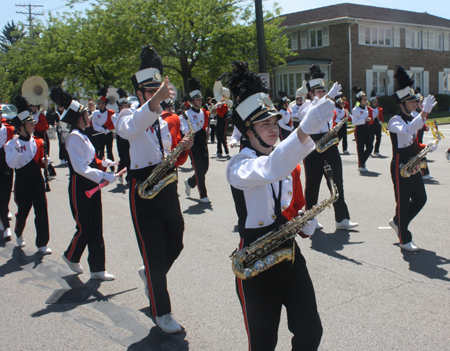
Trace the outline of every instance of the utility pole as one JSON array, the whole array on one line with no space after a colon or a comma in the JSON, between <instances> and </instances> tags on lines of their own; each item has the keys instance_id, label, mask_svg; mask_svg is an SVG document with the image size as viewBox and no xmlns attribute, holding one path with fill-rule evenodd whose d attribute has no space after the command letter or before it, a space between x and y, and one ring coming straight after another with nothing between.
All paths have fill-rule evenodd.
<instances>
[{"instance_id":1,"label":"utility pole","mask_svg":"<svg viewBox=\"0 0 450 351\"><path fill-rule=\"evenodd\" d=\"M14 5L17 7L21 7L28 8L28 13L26 12L22 12L16 11L16 13L21 14L28 15L29 27L29 32L31 35L32 31L32 21L36 18L33 16L42 16L45 14L41 13L33 13L32 10L37 7L45 7L42 5L35 5L27 4L29 5L23 4L24 5L18 4Z\"/></svg>"},{"instance_id":2,"label":"utility pole","mask_svg":"<svg viewBox=\"0 0 450 351\"><path fill-rule=\"evenodd\" d=\"M266 56L265 44L264 25L263 19L262 2L261 0L255 0L255 9L256 21L257 39L258 49L259 69L259 73L267 73Z\"/></svg>"}]
</instances>

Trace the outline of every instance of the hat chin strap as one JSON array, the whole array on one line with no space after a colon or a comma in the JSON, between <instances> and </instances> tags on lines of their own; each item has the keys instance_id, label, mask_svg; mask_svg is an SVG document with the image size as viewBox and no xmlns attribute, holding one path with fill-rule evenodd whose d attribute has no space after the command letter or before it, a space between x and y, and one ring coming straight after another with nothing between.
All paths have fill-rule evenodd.
<instances>
[{"instance_id":1,"label":"hat chin strap","mask_svg":"<svg viewBox=\"0 0 450 351\"><path fill-rule=\"evenodd\" d=\"M252 124L249 128L262 147L267 148L271 147L270 145L266 144L255 130Z\"/></svg>"}]
</instances>

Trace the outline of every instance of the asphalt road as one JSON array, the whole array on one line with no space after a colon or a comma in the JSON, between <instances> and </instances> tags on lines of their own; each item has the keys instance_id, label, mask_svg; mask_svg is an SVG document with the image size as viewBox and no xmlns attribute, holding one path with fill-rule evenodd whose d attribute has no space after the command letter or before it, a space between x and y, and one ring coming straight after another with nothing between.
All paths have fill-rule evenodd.
<instances>
[{"instance_id":1,"label":"asphalt road","mask_svg":"<svg viewBox=\"0 0 450 351\"><path fill-rule=\"evenodd\" d=\"M165 350L236 351L248 349L245 328L228 256L238 244L237 219L230 189L225 179L226 158L213 157L217 145L210 144L210 166L206 181L211 205L198 203L196 189L192 198L185 197L183 180L193 173L189 160L180 170L180 202L185 221L184 249L168 275L174 317L185 328L182 333L171 335L163 333L148 316L148 303L137 271L142 265L130 216L127 190L124 185L115 184L103 189L103 216L107 269L116 276L115 282L90 281L85 251L81 262L86 273L76 276L60 258L76 230L70 210L67 191L68 183L68 166L56 166L58 176L50 183L52 191L48 195L52 255L43 257L36 253L34 215L31 211L24 234L28 245L23 249L18 248L14 240L6 244L0 238L0 263L1 309L0 350ZM444 157L444 150L450 147L450 125L440 127L445 136L436 152L429 155L429 167L434 180L425 182L429 201L410 226L414 241L422 250L416 254L399 249L395 233L388 225L395 208L393 188L389 171L391 149L389 137L383 135L381 150L384 157L368 159L367 165L369 172L362 176L357 170L356 144L349 138L350 156L342 156L346 199L353 220L361 225L354 231L335 230L333 210L328 209L317 217L324 227L309 239L298 239L315 287L318 306L324 329L320 350L450 350L450 246L448 201L450 197L450 163ZM82 303L46 304L47 300L57 289L87 287L94 289L89 298ZM290 350L290 336L283 310L277 350ZM52 140L51 157L58 164L58 148L56 140ZM323 182L320 200L330 196ZM11 200L10 211L15 212L15 204ZM431 133L426 133L425 141L431 140Z\"/></svg>"}]
</instances>

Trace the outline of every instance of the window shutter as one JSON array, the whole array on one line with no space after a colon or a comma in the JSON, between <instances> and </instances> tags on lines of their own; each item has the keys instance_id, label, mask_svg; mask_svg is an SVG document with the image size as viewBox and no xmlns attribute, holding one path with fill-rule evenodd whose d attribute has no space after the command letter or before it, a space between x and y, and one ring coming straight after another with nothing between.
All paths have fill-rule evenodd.
<instances>
[{"instance_id":1,"label":"window shutter","mask_svg":"<svg viewBox=\"0 0 450 351\"><path fill-rule=\"evenodd\" d=\"M358 24L359 36L359 45L365 45L365 26L359 25Z\"/></svg>"},{"instance_id":2,"label":"window shutter","mask_svg":"<svg viewBox=\"0 0 450 351\"><path fill-rule=\"evenodd\" d=\"M387 93L388 95L392 95L394 92L394 71L389 69L387 73L390 79L389 80L389 84L387 88Z\"/></svg>"},{"instance_id":3,"label":"window shutter","mask_svg":"<svg viewBox=\"0 0 450 351\"><path fill-rule=\"evenodd\" d=\"M365 91L368 96L370 96L370 94L373 89L373 70L366 70L366 89Z\"/></svg>"},{"instance_id":4,"label":"window shutter","mask_svg":"<svg viewBox=\"0 0 450 351\"><path fill-rule=\"evenodd\" d=\"M307 30L302 30L301 33L301 50L308 49L308 34Z\"/></svg>"},{"instance_id":5,"label":"window shutter","mask_svg":"<svg viewBox=\"0 0 450 351\"><path fill-rule=\"evenodd\" d=\"M407 48L411 48L412 44L411 39L411 30L405 30L405 47Z\"/></svg>"},{"instance_id":6,"label":"window shutter","mask_svg":"<svg viewBox=\"0 0 450 351\"><path fill-rule=\"evenodd\" d=\"M324 27L322 31L322 46L329 46L329 27Z\"/></svg>"},{"instance_id":7,"label":"window shutter","mask_svg":"<svg viewBox=\"0 0 450 351\"><path fill-rule=\"evenodd\" d=\"M439 90L439 94L443 94L445 93L444 90L444 72L438 72L438 80Z\"/></svg>"},{"instance_id":8,"label":"window shutter","mask_svg":"<svg viewBox=\"0 0 450 351\"><path fill-rule=\"evenodd\" d=\"M430 50L434 50L435 48L435 42L434 38L435 34L432 32L427 32L429 33L428 38L428 47Z\"/></svg>"},{"instance_id":9,"label":"window shutter","mask_svg":"<svg viewBox=\"0 0 450 351\"><path fill-rule=\"evenodd\" d=\"M423 92L423 96L428 96L429 92L429 71L424 71L423 74L423 87L424 91Z\"/></svg>"},{"instance_id":10,"label":"window shutter","mask_svg":"<svg viewBox=\"0 0 450 351\"><path fill-rule=\"evenodd\" d=\"M445 51L449 51L450 50L449 39L449 33L444 33L444 49Z\"/></svg>"},{"instance_id":11,"label":"window shutter","mask_svg":"<svg viewBox=\"0 0 450 351\"><path fill-rule=\"evenodd\" d=\"M423 49L428 49L428 31L422 31L422 37Z\"/></svg>"},{"instance_id":12,"label":"window shutter","mask_svg":"<svg viewBox=\"0 0 450 351\"><path fill-rule=\"evenodd\" d=\"M402 46L400 44L400 28L394 28L394 47L398 47Z\"/></svg>"},{"instance_id":13,"label":"window shutter","mask_svg":"<svg viewBox=\"0 0 450 351\"><path fill-rule=\"evenodd\" d=\"M293 51L297 51L298 49L298 41L297 32L293 32L291 35L291 50Z\"/></svg>"}]
</instances>

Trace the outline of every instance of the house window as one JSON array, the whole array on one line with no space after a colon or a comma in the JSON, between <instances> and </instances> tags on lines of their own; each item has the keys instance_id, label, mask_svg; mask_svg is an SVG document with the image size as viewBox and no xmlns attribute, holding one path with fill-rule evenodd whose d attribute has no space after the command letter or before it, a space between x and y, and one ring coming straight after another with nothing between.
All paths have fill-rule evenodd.
<instances>
[{"instance_id":1,"label":"house window","mask_svg":"<svg viewBox=\"0 0 450 351\"><path fill-rule=\"evenodd\" d=\"M372 27L365 27L365 44L367 45L386 46L391 46L392 37L392 31L390 28Z\"/></svg>"},{"instance_id":2,"label":"house window","mask_svg":"<svg viewBox=\"0 0 450 351\"><path fill-rule=\"evenodd\" d=\"M423 71L418 71L420 72L414 71L411 74L411 79L415 80L414 81L414 88L420 88L420 89L423 94Z\"/></svg>"},{"instance_id":3,"label":"house window","mask_svg":"<svg viewBox=\"0 0 450 351\"><path fill-rule=\"evenodd\" d=\"M292 50L292 36L291 34L287 34L286 36L288 40L287 43L287 45L288 49Z\"/></svg>"},{"instance_id":4,"label":"house window","mask_svg":"<svg viewBox=\"0 0 450 351\"><path fill-rule=\"evenodd\" d=\"M310 46L311 48L322 47L323 45L323 32L321 27L320 29L310 30Z\"/></svg>"},{"instance_id":5,"label":"house window","mask_svg":"<svg viewBox=\"0 0 450 351\"><path fill-rule=\"evenodd\" d=\"M444 79L443 81L444 93L449 93L450 91L450 73L444 73L443 77Z\"/></svg>"},{"instance_id":6,"label":"house window","mask_svg":"<svg viewBox=\"0 0 450 351\"><path fill-rule=\"evenodd\" d=\"M435 38L435 50L442 50L442 45L443 47L442 40L443 42L443 37L442 33L436 33L434 34Z\"/></svg>"},{"instance_id":7,"label":"house window","mask_svg":"<svg viewBox=\"0 0 450 351\"><path fill-rule=\"evenodd\" d=\"M421 48L421 32L419 31L411 31L411 48Z\"/></svg>"},{"instance_id":8,"label":"house window","mask_svg":"<svg viewBox=\"0 0 450 351\"><path fill-rule=\"evenodd\" d=\"M373 71L373 90L377 95L382 94L384 94L385 91L384 84L380 84L379 79L381 73L386 73L386 71ZM369 94L372 92L366 92Z\"/></svg>"}]
</instances>

